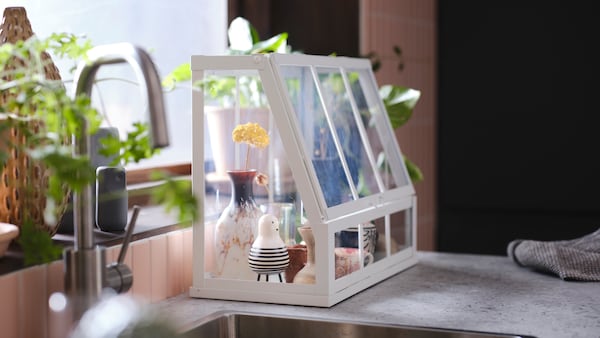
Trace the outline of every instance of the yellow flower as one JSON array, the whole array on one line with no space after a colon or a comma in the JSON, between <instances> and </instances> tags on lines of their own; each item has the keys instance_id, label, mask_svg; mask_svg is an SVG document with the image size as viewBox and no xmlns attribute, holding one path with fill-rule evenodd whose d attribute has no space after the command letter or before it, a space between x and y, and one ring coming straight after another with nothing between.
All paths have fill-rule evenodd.
<instances>
[{"instance_id":1,"label":"yellow flower","mask_svg":"<svg viewBox=\"0 0 600 338\"><path fill-rule=\"evenodd\" d=\"M257 123L248 122L248 123L241 125L235 127L232 133L232 138L234 142L239 143L243 142L248 144L246 155L246 169L248 168L250 152L250 147L264 148L268 146L270 142L269 136L266 130Z\"/></svg>"},{"instance_id":2,"label":"yellow flower","mask_svg":"<svg viewBox=\"0 0 600 338\"><path fill-rule=\"evenodd\" d=\"M270 141L269 136L265 129L263 128L257 123L248 122L248 123L242 125L238 125L232 132L232 138L234 142L239 143L244 142L251 146L259 148L264 148L269 145Z\"/></svg>"}]
</instances>

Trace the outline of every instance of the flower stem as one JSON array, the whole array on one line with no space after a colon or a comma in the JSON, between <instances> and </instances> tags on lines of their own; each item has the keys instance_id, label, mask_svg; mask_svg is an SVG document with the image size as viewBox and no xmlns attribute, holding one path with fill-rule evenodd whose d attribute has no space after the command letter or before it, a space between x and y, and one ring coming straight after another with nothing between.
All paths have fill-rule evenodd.
<instances>
[{"instance_id":1,"label":"flower stem","mask_svg":"<svg viewBox=\"0 0 600 338\"><path fill-rule=\"evenodd\" d=\"M248 170L249 160L250 149L250 145L248 145L247 148L246 158L245 165L246 170Z\"/></svg>"}]
</instances>

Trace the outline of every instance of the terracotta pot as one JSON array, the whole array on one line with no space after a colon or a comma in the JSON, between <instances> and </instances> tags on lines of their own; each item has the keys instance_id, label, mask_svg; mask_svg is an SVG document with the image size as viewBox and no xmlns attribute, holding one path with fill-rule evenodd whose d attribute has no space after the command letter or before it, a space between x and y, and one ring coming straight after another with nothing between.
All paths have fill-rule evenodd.
<instances>
[{"instance_id":1,"label":"terracotta pot","mask_svg":"<svg viewBox=\"0 0 600 338\"><path fill-rule=\"evenodd\" d=\"M287 248L290 261L288 268L285 271L285 278L287 283L293 283L295 275L305 266L307 259L307 250L306 246L301 244L290 246Z\"/></svg>"}]
</instances>

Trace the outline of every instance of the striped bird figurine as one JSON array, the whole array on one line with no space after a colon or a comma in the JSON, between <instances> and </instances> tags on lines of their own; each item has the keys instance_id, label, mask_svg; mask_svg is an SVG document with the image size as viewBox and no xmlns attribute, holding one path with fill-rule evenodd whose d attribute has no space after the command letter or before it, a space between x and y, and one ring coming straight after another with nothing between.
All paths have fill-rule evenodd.
<instances>
[{"instance_id":1,"label":"striped bird figurine","mask_svg":"<svg viewBox=\"0 0 600 338\"><path fill-rule=\"evenodd\" d=\"M283 282L281 274L289 266L289 255L285 244L279 235L279 222L277 218L270 214L265 214L259 218L258 225L258 235L251 247L248 260L249 265L252 270L258 274L257 281L260 281L261 275L266 275L266 281L269 281L269 275L276 274L279 276L279 281Z\"/></svg>"}]
</instances>

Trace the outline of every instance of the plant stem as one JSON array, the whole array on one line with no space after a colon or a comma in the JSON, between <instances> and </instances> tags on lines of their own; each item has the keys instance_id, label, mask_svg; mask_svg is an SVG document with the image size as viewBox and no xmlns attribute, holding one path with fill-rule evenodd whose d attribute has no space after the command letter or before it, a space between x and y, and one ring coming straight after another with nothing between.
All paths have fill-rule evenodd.
<instances>
[{"instance_id":1,"label":"plant stem","mask_svg":"<svg viewBox=\"0 0 600 338\"><path fill-rule=\"evenodd\" d=\"M246 158L245 165L246 170L248 170L249 160L250 149L250 145L248 145L247 148Z\"/></svg>"}]
</instances>

